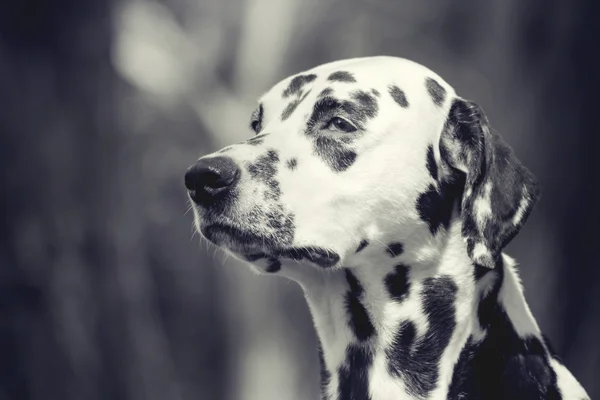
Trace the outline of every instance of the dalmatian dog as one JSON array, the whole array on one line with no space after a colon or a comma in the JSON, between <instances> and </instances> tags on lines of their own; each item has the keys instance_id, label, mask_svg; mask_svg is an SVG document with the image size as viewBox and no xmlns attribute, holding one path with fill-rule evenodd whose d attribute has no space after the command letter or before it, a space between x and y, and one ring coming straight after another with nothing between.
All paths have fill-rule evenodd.
<instances>
[{"instance_id":1,"label":"dalmatian dog","mask_svg":"<svg viewBox=\"0 0 600 400\"><path fill-rule=\"evenodd\" d=\"M319 343L322 400L477 399L589 399L587 393L554 353L527 306L514 261L501 252L527 219L538 196L537 182L499 135L492 130L480 106L457 95L448 83L425 67L405 59L390 57L375 57L336 61L282 80L262 97L250 123L254 137L199 159L184 175L197 229L205 239L244 261L261 274L287 277L301 285L314 320Z\"/></svg>"}]
</instances>

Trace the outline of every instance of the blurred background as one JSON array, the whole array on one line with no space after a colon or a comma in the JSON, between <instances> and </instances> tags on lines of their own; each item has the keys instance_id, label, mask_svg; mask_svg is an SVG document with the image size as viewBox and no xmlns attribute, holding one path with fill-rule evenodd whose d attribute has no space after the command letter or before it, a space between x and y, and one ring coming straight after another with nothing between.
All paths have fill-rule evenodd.
<instances>
[{"instance_id":1,"label":"blurred background","mask_svg":"<svg viewBox=\"0 0 600 400\"><path fill-rule=\"evenodd\" d=\"M600 285L598 164L599 140L599 2L590 0L83 0L3 0L0 13L0 400L141 400L188 399L275 400L317 399L319 378L315 333L300 288L284 279L257 277L245 267L202 244L192 233L192 215L188 212L182 174L198 156L251 136L247 125L257 97L280 79L315 65L342 58L384 54L406 57L425 64L453 84L459 93L482 104L492 123L541 181L543 196L528 223L507 250L519 261L528 301L541 326L592 398L600 397Z\"/></svg>"}]
</instances>

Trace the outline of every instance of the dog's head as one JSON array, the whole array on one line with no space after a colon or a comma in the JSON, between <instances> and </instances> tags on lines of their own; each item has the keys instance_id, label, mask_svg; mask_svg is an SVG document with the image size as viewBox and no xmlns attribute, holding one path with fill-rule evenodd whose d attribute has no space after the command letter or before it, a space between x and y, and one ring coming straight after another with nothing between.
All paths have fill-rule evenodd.
<instances>
[{"instance_id":1,"label":"dog's head","mask_svg":"<svg viewBox=\"0 0 600 400\"><path fill-rule=\"evenodd\" d=\"M491 129L481 109L473 103L459 98L448 84L433 72L410 61L389 56L341 61L324 65L281 81L261 98L250 122L254 137L201 158L188 170L185 179L193 205L197 229L208 240L242 258L261 265L263 270L275 272L289 259L306 261L327 268L340 265L369 242L429 243L444 233L453 217L461 218L462 230L468 253L475 263L493 267L502 249L525 221L537 196L537 187L532 176L518 161L509 147Z\"/></svg>"}]
</instances>

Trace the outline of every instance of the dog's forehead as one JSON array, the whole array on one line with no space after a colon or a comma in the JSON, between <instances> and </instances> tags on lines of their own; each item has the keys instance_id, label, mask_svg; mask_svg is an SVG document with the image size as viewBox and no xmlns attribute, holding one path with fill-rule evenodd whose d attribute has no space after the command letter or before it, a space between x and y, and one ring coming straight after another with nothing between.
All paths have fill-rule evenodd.
<instances>
[{"instance_id":1,"label":"dog's forehead","mask_svg":"<svg viewBox=\"0 0 600 400\"><path fill-rule=\"evenodd\" d=\"M344 60L327 63L285 78L276 84L260 98L259 102L265 106L274 106L286 103L287 100L295 96L306 94L310 90L315 90L320 93L324 90L335 92L335 96L344 96L356 89L370 89L376 93L384 90L393 93L394 88L402 87L402 91L409 90L414 93L422 93L421 98L431 97L431 91L437 89L447 91L452 89L444 80L431 70L424 66L409 60L395 57L379 56ZM434 81L439 87L428 87L426 82L428 78Z\"/></svg>"}]
</instances>

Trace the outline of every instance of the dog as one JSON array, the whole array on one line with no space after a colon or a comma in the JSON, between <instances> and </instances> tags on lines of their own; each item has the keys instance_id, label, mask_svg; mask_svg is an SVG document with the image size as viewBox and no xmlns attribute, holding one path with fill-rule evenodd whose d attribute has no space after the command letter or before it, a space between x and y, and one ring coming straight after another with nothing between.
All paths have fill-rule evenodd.
<instances>
[{"instance_id":1,"label":"dog","mask_svg":"<svg viewBox=\"0 0 600 400\"><path fill-rule=\"evenodd\" d=\"M589 399L586 392L560 360L538 326L527 305L513 259L501 252L527 219L540 193L535 179L501 137L492 130L482 109L475 103L458 96L449 84L428 68L406 59L381 56L331 62L282 80L262 96L250 122L254 137L201 158L184 174L198 232L209 241L247 263L260 274L288 277L302 286L318 333L321 376L322 400L477 399Z\"/></svg>"}]
</instances>

